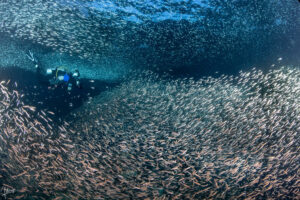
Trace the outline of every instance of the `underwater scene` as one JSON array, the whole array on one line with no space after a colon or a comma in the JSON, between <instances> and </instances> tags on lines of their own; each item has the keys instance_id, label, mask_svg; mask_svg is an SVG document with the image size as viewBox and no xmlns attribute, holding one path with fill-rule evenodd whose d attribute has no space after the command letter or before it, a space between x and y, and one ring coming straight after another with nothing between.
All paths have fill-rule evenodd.
<instances>
[{"instance_id":1,"label":"underwater scene","mask_svg":"<svg viewBox=\"0 0 300 200\"><path fill-rule=\"evenodd\" d=\"M88 0L0 0L0 199L9 200L120 200L141 199L150 200L221 199L236 200L296 200L300 199L300 1L293 0Z\"/></svg>"}]
</instances>

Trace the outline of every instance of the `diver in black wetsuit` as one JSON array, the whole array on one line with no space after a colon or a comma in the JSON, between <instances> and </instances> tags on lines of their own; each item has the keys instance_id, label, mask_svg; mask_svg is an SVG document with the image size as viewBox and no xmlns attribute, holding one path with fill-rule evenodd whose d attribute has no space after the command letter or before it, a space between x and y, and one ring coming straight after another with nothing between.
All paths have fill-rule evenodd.
<instances>
[{"instance_id":1,"label":"diver in black wetsuit","mask_svg":"<svg viewBox=\"0 0 300 200\"><path fill-rule=\"evenodd\" d=\"M69 72L68 71L66 68L62 67L58 67L54 68L48 68L46 71L46 72L48 79L50 85L59 86L67 86L67 90L70 91L72 90L74 84L76 87L81 88L81 86L79 78L80 74L78 70L76 69L73 73ZM37 73L40 73L39 66L37 69Z\"/></svg>"},{"instance_id":2,"label":"diver in black wetsuit","mask_svg":"<svg viewBox=\"0 0 300 200\"><path fill-rule=\"evenodd\" d=\"M79 71L77 69L73 72L69 72L65 67L61 66L62 67L50 68L46 69L46 73L42 71L41 65L29 50L29 54L26 54L29 59L33 62L36 69L37 75L38 80L42 83L45 83L56 87L60 86L63 87L67 87L67 91L71 91L74 85L78 88L82 88L81 84L79 79L80 75Z\"/></svg>"}]
</instances>

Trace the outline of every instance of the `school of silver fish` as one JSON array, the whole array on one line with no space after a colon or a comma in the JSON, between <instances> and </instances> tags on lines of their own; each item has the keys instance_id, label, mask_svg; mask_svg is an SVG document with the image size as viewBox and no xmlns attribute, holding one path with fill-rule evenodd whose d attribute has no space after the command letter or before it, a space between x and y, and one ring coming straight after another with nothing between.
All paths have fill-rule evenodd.
<instances>
[{"instance_id":1,"label":"school of silver fish","mask_svg":"<svg viewBox=\"0 0 300 200\"><path fill-rule=\"evenodd\" d=\"M199 80L185 79L170 80L166 77L161 77L149 72L134 76L116 88L111 89L75 111L59 125L52 122L52 111L35 111L34 107L22 104L22 96L17 90L9 91L5 80L0 83L0 193L3 198L12 199L153 199L300 199L300 151L299 147L300 99L300 70L290 67L282 67L265 72L256 69L233 76L222 75L218 78L207 77Z\"/></svg>"},{"instance_id":2,"label":"school of silver fish","mask_svg":"<svg viewBox=\"0 0 300 200\"><path fill-rule=\"evenodd\" d=\"M108 57L115 59L124 59L129 62L152 66L153 63L178 66L178 63L192 64L194 60L216 59L222 57L230 61L238 52L243 52L250 47L256 48L275 35L280 36L296 34L295 27L299 26L298 17L299 10L295 1L274 1L238 2L214 0L206 1L151 1L143 3L145 1L123 1L113 0L109 1L71 0L21 0L2 0L0 4L0 30L7 33L10 37L33 42L63 54L72 55L87 60L98 63ZM190 16L194 19L192 20L173 21L166 16ZM129 17L137 17L142 23L136 23L126 20ZM155 22L155 18L166 17L166 21ZM254 56L263 57L261 53ZM242 53L238 56L247 57Z\"/></svg>"}]
</instances>

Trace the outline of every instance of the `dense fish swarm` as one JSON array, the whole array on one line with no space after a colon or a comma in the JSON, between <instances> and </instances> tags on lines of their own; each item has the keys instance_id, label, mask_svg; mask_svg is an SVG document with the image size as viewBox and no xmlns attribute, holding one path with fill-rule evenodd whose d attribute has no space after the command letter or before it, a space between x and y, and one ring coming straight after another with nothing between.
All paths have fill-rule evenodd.
<instances>
[{"instance_id":1,"label":"dense fish swarm","mask_svg":"<svg viewBox=\"0 0 300 200\"><path fill-rule=\"evenodd\" d=\"M222 75L218 78L207 77L199 80L185 79L171 80L159 77L151 73L144 73L125 82L118 87L107 92L99 98L92 99L88 104L71 114L70 126L66 121L56 129L48 126L50 118L42 114L30 114L23 113L27 106L7 99L14 99L17 92L10 92L6 89L5 84L1 84L1 116L10 115L10 122L5 118L0 122L5 131L0 139L1 148L6 150L1 151L0 180L2 196L8 199L19 199L32 197L38 199L252 199L300 199L299 136L300 88L299 83L300 73L298 69L284 67L264 73L255 69L249 72L242 72L238 77ZM36 122L31 126L24 123L26 134L16 117L23 121Z\"/></svg>"},{"instance_id":2,"label":"dense fish swarm","mask_svg":"<svg viewBox=\"0 0 300 200\"><path fill-rule=\"evenodd\" d=\"M97 13L93 8L88 12L92 17L85 17L80 11L80 3L78 3L78 7L68 6L74 4L73 0L68 0L61 2L54 0L46 1L36 0L32 1L25 0L23 1L4 1L0 3L1 17L3 19L0 24L1 32L7 32L13 38L19 38L41 44L46 47L49 47L61 53L67 53L71 55L75 54L82 58L88 58L91 60L95 60L92 58L102 58L103 53L116 51L116 49L112 51L113 45L111 40L116 38L116 29L120 27L124 27L124 24L118 24L112 21L113 18L107 19L108 16L114 17L107 13L105 18L101 18L101 15L94 15Z\"/></svg>"},{"instance_id":3,"label":"dense fish swarm","mask_svg":"<svg viewBox=\"0 0 300 200\"><path fill-rule=\"evenodd\" d=\"M193 66L197 63L211 61L221 57L232 63L232 58L242 57L246 60L260 58L268 55L275 49L290 43L283 37L287 35L291 40L298 38L297 31L300 23L298 19L299 11L298 2L281 0L276 1L262 0L253 2L249 1L238 1L220 0L200 1L196 0L186 1L171 0L167 1L129 1L109 0L105 1L75 0L24 0L20 1L14 0L2 0L0 4L0 32L6 32L11 37L30 41L52 49L58 52L77 56L97 63L107 57L115 59L120 58L128 58L140 66L153 67L155 64L162 68L171 67Z\"/></svg>"},{"instance_id":4,"label":"dense fish swarm","mask_svg":"<svg viewBox=\"0 0 300 200\"><path fill-rule=\"evenodd\" d=\"M17 90L9 91L7 87L9 82L2 81L0 84L0 144L0 192L1 198L14 199L23 199L32 194L42 195L50 195L49 190L57 189L59 191L64 188L57 186L66 180L62 177L68 176L61 167L60 163L65 154L71 149L72 145L68 144L70 142L64 134L65 130L64 125L57 128L52 126L52 120L48 115L54 114L50 111L46 112L36 112L34 106L25 105L22 101L22 97Z\"/></svg>"},{"instance_id":5,"label":"dense fish swarm","mask_svg":"<svg viewBox=\"0 0 300 200\"><path fill-rule=\"evenodd\" d=\"M300 198L299 137L299 100L300 89L299 85L300 71L296 69L282 68L264 73L258 70L242 73L238 77L228 76L222 76L218 78L207 78L196 81L190 79L176 80L163 80L152 75L141 76L125 83L89 105L78 113L82 120L77 121L77 130L86 129L84 136L89 140L98 143L109 152L105 159L111 166L111 174L114 178L113 184L118 190L111 188L107 192L110 198L129 199L129 198L194 199L294 199ZM112 192L117 192L118 196L110 196Z\"/></svg>"}]
</instances>

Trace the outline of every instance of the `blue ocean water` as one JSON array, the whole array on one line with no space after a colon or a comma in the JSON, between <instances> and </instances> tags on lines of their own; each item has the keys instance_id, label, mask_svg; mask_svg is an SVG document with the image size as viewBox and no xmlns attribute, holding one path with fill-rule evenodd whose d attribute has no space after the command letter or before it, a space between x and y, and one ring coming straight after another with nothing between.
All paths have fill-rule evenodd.
<instances>
[{"instance_id":1,"label":"blue ocean water","mask_svg":"<svg viewBox=\"0 0 300 200\"><path fill-rule=\"evenodd\" d=\"M232 199L299 199L299 121L300 5L298 1L270 0L167 0L48 0L1 0L0 5L0 80L1 84L0 101L0 198L7 199ZM63 76L67 75L71 78L59 81L60 72ZM78 79L74 74L76 69L80 74ZM53 68L52 75L46 73Z\"/></svg>"}]
</instances>

